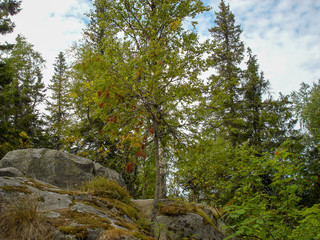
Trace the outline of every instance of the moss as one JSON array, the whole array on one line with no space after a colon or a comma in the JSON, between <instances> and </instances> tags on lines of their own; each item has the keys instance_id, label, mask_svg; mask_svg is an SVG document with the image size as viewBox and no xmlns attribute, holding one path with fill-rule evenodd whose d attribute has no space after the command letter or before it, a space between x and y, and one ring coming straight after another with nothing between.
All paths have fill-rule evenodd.
<instances>
[{"instance_id":1,"label":"moss","mask_svg":"<svg viewBox=\"0 0 320 240\"><path fill-rule=\"evenodd\" d=\"M49 190L52 191L55 189L59 190L58 189L58 188L54 186L47 184L41 183L37 181L32 178L28 178L24 183L33 187L37 188L38 190L47 191Z\"/></svg>"},{"instance_id":2,"label":"moss","mask_svg":"<svg viewBox=\"0 0 320 240\"><path fill-rule=\"evenodd\" d=\"M69 209L64 209L60 210L55 211L61 214L60 215L60 216L54 220L56 226L64 226L68 225L73 222L84 225L86 227L92 229L100 229L105 230L112 229L111 222L106 218L100 217L96 215L88 213L84 213L76 211L76 210L73 211Z\"/></svg>"},{"instance_id":3,"label":"moss","mask_svg":"<svg viewBox=\"0 0 320 240\"><path fill-rule=\"evenodd\" d=\"M105 229L110 229L110 222L107 218L103 218L93 214L88 213L84 213L76 211L69 211L69 217L71 218L80 224L83 224L92 229L100 229L98 228Z\"/></svg>"},{"instance_id":4,"label":"moss","mask_svg":"<svg viewBox=\"0 0 320 240\"><path fill-rule=\"evenodd\" d=\"M118 200L128 204L131 202L131 198L129 193L115 182L111 180L101 177L95 177L95 178L88 182L83 186L82 190L86 191L94 195L94 196L98 196Z\"/></svg>"},{"instance_id":5,"label":"moss","mask_svg":"<svg viewBox=\"0 0 320 240\"><path fill-rule=\"evenodd\" d=\"M212 219L208 216L204 210L199 207L192 203L188 203L180 201L176 201L172 203L167 205L161 204L159 204L159 213L163 215L170 216L178 216L183 215L189 212L194 213L202 217L204 222L204 224L208 224L212 225L215 229L217 231L223 235L224 235L217 226L213 223ZM214 216L214 212L212 212L213 214Z\"/></svg>"},{"instance_id":6,"label":"moss","mask_svg":"<svg viewBox=\"0 0 320 240\"><path fill-rule=\"evenodd\" d=\"M160 204L159 207L159 213L163 215L170 216L178 216L186 214L188 211L188 210L185 206L179 205L175 203L176 204L170 205L164 205Z\"/></svg>"},{"instance_id":7,"label":"moss","mask_svg":"<svg viewBox=\"0 0 320 240\"><path fill-rule=\"evenodd\" d=\"M133 236L141 240L153 240L155 239L149 236L146 236L139 232L135 232L134 231Z\"/></svg>"},{"instance_id":8,"label":"moss","mask_svg":"<svg viewBox=\"0 0 320 240\"><path fill-rule=\"evenodd\" d=\"M66 235L75 235L76 239L83 240L88 239L88 231L86 227L82 226L74 226L68 225L70 226L62 226L57 229L62 233Z\"/></svg>"},{"instance_id":9,"label":"moss","mask_svg":"<svg viewBox=\"0 0 320 240\"><path fill-rule=\"evenodd\" d=\"M19 192L27 194L31 194L33 192L27 188L29 187L23 186L3 186L1 187L0 188L3 190L9 192Z\"/></svg>"},{"instance_id":10,"label":"moss","mask_svg":"<svg viewBox=\"0 0 320 240\"><path fill-rule=\"evenodd\" d=\"M104 232L99 239L104 240L116 240L126 238L126 237L130 239L149 240L155 240L154 238L147 236L146 236L141 233L136 231L132 231L123 229L112 229L114 230L109 230Z\"/></svg>"}]
</instances>

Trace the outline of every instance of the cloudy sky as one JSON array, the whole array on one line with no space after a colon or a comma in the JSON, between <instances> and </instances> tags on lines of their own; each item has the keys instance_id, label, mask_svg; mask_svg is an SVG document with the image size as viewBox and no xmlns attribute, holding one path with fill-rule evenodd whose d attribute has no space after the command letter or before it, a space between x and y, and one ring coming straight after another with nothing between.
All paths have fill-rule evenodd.
<instances>
[{"instance_id":1,"label":"cloudy sky","mask_svg":"<svg viewBox=\"0 0 320 240\"><path fill-rule=\"evenodd\" d=\"M301 82L311 83L317 81L320 77L320 0L226 0L230 5L232 11L235 15L237 24L240 24L243 31L242 38L248 48L249 46L257 56L260 68L271 83L271 90L276 96L280 92L287 94L294 90L298 90ZM15 33L0 38L0 41L6 40L10 42L19 33L26 37L29 42L34 45L35 50L41 52L47 63L47 67L44 73L45 82L48 83L53 73L53 64L58 53L67 49L75 41L81 39L81 33L86 25L85 13L89 12L92 5L89 0L22 0L22 11L12 19L16 23ZM211 12L199 17L199 32L202 38L209 37L207 29L214 25L214 11L217 11L220 0L206 0L205 2L213 7Z\"/></svg>"}]
</instances>

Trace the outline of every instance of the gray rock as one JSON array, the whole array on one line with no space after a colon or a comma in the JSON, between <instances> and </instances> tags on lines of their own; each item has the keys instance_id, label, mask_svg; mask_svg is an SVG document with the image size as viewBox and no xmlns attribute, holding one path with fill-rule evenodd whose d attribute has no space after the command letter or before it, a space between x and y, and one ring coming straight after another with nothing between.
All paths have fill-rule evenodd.
<instances>
[{"instance_id":1,"label":"gray rock","mask_svg":"<svg viewBox=\"0 0 320 240\"><path fill-rule=\"evenodd\" d=\"M49 186L43 185L45 183L38 181L34 181L36 180L31 181L27 178L10 178L0 177L0 198L9 200L15 196L21 196L26 194L31 195L38 201L38 210L42 212L46 212L48 211L68 208L72 203L72 197L66 194L51 191L56 191L59 189L52 187L51 189ZM38 186L47 186L45 187L38 188L34 186L35 184Z\"/></svg>"},{"instance_id":2,"label":"gray rock","mask_svg":"<svg viewBox=\"0 0 320 240\"><path fill-rule=\"evenodd\" d=\"M12 167L9 167L5 168L1 168L0 171L0 176L15 177L22 177L24 175L21 171L16 168Z\"/></svg>"},{"instance_id":3,"label":"gray rock","mask_svg":"<svg viewBox=\"0 0 320 240\"><path fill-rule=\"evenodd\" d=\"M121 187L125 187L126 186L124 181L122 177L115 171L111 169L105 167L98 163L94 163L94 165L96 172L97 176L105 177L106 178L114 181L118 183Z\"/></svg>"},{"instance_id":4,"label":"gray rock","mask_svg":"<svg viewBox=\"0 0 320 240\"><path fill-rule=\"evenodd\" d=\"M17 176L28 176L59 187L71 189L77 188L87 181L98 175L99 176L103 176L115 181L122 186L125 186L123 179L118 173L110 169L104 167L99 164L94 164L91 160L67 153L56 150L44 149L22 149L9 152L0 160L0 168L4 169L2 171L4 175ZM16 171L12 168L18 169Z\"/></svg>"},{"instance_id":5,"label":"gray rock","mask_svg":"<svg viewBox=\"0 0 320 240\"><path fill-rule=\"evenodd\" d=\"M158 239L163 240L177 240L187 238L187 239L202 240L220 240L224 239L224 236L218 232L211 224L205 223L204 219L199 215L195 213L188 213L183 215L171 217L162 215L157 217L157 221L159 225L160 229L160 235Z\"/></svg>"}]
</instances>

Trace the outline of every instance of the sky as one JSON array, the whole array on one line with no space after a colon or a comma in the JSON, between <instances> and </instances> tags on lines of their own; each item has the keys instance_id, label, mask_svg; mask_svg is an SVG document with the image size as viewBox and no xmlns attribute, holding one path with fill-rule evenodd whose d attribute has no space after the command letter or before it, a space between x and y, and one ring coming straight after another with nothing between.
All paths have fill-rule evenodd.
<instances>
[{"instance_id":1,"label":"sky","mask_svg":"<svg viewBox=\"0 0 320 240\"><path fill-rule=\"evenodd\" d=\"M230 4L231 11L235 14L236 24L241 25L242 33L242 39L246 47L250 47L257 57L260 68L264 73L265 79L270 81L271 92L277 97L279 92L286 94L299 90L301 82L311 84L320 78L320 0L224 0ZM92 7L92 2L88 0L22 0L22 11L11 19L17 24L14 33L0 37L0 42L6 41L13 42L18 33L26 37L28 42L34 45L34 49L41 53L46 62L46 68L44 72L44 81L48 85L53 73L53 64L59 52L67 50L76 41L80 40L88 19L83 15L89 12ZM218 11L219 0L205 0L204 2L212 7L211 11L197 18L199 25L198 29L201 39L211 38L208 29L214 25L214 12Z\"/></svg>"}]
</instances>

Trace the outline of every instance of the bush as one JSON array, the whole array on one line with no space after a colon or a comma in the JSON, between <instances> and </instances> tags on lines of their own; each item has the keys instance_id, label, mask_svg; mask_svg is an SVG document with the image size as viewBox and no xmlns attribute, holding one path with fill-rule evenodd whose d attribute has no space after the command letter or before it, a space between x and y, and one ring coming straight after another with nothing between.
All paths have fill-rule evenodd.
<instances>
[{"instance_id":1,"label":"bush","mask_svg":"<svg viewBox=\"0 0 320 240\"><path fill-rule=\"evenodd\" d=\"M14 201L9 202L4 206L2 206L0 214L0 239L14 240L17 239L25 240L42 239L50 239L50 235L52 232L52 228L45 216L37 211L38 202L35 198L29 197L19 198Z\"/></svg>"}]
</instances>

